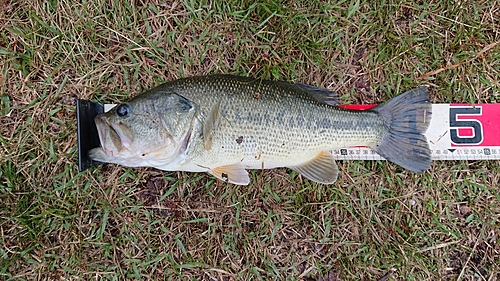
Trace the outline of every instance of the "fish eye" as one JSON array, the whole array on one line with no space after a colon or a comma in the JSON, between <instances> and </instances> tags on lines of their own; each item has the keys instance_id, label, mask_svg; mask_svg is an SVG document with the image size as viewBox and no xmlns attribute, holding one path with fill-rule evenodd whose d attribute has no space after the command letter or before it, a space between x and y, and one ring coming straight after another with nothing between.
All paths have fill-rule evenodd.
<instances>
[{"instance_id":1,"label":"fish eye","mask_svg":"<svg viewBox=\"0 0 500 281\"><path fill-rule=\"evenodd\" d=\"M118 106L116 111L119 117L124 117L128 116L130 109L128 105L126 104L122 104Z\"/></svg>"}]
</instances>

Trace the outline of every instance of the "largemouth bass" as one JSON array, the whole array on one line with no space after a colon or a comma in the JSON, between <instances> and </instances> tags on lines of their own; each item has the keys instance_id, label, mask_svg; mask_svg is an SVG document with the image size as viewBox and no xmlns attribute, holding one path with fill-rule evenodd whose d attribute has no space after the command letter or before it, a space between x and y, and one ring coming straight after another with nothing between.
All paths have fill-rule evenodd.
<instances>
[{"instance_id":1,"label":"largemouth bass","mask_svg":"<svg viewBox=\"0 0 500 281\"><path fill-rule=\"evenodd\" d=\"M270 81L227 75L214 75L181 79L163 84L113 108L108 112L94 117L102 146L89 151L90 158L101 162L114 163L130 167L149 166L168 171L206 172L225 182L246 186L250 181L247 169L268 169L280 167L287 167L318 183L331 184L337 180L339 171L330 150L353 146L370 146L383 157L411 171L420 173L429 168L431 164L430 150L424 134L430 124L431 108L426 87L420 87L406 92L370 110L362 111L347 110L338 107L339 99L334 92L304 84Z\"/></svg>"}]
</instances>

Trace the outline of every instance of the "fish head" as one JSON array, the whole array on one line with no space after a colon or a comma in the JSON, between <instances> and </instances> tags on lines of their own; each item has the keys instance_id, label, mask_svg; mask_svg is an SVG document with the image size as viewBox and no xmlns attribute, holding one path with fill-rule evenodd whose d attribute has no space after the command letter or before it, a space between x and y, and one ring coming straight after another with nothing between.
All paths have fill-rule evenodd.
<instances>
[{"instance_id":1,"label":"fish head","mask_svg":"<svg viewBox=\"0 0 500 281\"><path fill-rule=\"evenodd\" d=\"M175 160L188 147L196 109L195 105L183 97L173 92L159 91L159 92L143 94L129 101L118 105L109 111L96 116L94 120L98 131L101 147L93 149L89 152L90 159L108 163L114 163L130 167L145 166L165 166Z\"/></svg>"}]
</instances>

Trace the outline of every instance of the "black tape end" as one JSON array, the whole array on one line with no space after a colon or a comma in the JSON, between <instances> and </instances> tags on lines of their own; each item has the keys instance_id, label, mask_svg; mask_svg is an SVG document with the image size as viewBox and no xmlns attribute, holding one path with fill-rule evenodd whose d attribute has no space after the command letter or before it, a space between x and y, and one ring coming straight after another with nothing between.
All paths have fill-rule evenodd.
<instances>
[{"instance_id":1,"label":"black tape end","mask_svg":"<svg viewBox=\"0 0 500 281\"><path fill-rule=\"evenodd\" d=\"M88 155L89 150L100 146L100 142L97 129L94 120L95 116L104 112L104 108L101 104L85 100L78 99L76 102L77 122L77 127L78 133L77 137L78 143L78 168L80 172L85 170L94 165L104 164L100 162L91 160Z\"/></svg>"}]
</instances>

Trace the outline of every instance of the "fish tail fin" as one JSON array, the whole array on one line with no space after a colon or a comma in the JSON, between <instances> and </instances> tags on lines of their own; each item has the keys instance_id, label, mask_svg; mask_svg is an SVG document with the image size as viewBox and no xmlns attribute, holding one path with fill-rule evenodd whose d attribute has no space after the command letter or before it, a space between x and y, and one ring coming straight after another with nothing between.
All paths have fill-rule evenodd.
<instances>
[{"instance_id":1,"label":"fish tail fin","mask_svg":"<svg viewBox=\"0 0 500 281\"><path fill-rule=\"evenodd\" d=\"M432 106L429 101L429 96L427 87L421 86L421 87L410 90L372 109L379 113L383 118L387 127L387 131L377 146L372 147L375 151L386 159L401 166L402 167L411 171L420 173L430 168L431 164L431 154L425 133L430 123L432 112L431 113Z\"/></svg>"}]
</instances>

